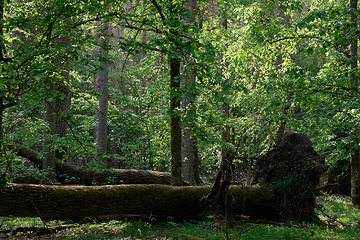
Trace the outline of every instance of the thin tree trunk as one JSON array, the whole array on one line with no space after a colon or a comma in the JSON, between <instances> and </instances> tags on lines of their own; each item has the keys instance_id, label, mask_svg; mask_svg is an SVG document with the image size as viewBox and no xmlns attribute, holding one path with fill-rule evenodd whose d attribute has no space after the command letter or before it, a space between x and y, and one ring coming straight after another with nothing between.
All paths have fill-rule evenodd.
<instances>
[{"instance_id":1,"label":"thin tree trunk","mask_svg":"<svg viewBox=\"0 0 360 240\"><path fill-rule=\"evenodd\" d=\"M222 127L221 132L222 143L221 150L220 162L223 162L225 159L228 151L228 147L225 145L230 142L230 127L227 125L226 125ZM222 106L222 110L224 115L224 121L230 117L229 111L230 109L229 103L228 103L224 101ZM224 30L227 30L227 21L226 17L222 17L220 21L220 24ZM224 91L223 89L223 94L227 94ZM222 69L220 69L220 72L222 72Z\"/></svg>"},{"instance_id":2,"label":"thin tree trunk","mask_svg":"<svg viewBox=\"0 0 360 240\"><path fill-rule=\"evenodd\" d=\"M351 191L352 203L356 206L360 206L360 160L359 137L359 126L354 126L353 133L352 133L354 139L351 148ZM357 17L354 10L350 19L354 33L354 39L351 43L350 47L350 51L352 59L351 66L351 73L352 89L350 93L350 98L353 98L355 96L358 85L357 72L358 74L358 56L357 51L358 51L357 22ZM357 10L358 0L350 0L350 9Z\"/></svg>"},{"instance_id":3,"label":"thin tree trunk","mask_svg":"<svg viewBox=\"0 0 360 240\"><path fill-rule=\"evenodd\" d=\"M226 155L229 149L228 148L225 144L230 143L230 127L227 125L226 125L222 127L221 132L222 141L221 152L221 157L220 162L223 162L224 159L225 161ZM229 110L229 104L227 103L223 103L222 110L224 114L225 119L224 120L228 119L230 117Z\"/></svg>"},{"instance_id":4,"label":"thin tree trunk","mask_svg":"<svg viewBox=\"0 0 360 240\"><path fill-rule=\"evenodd\" d=\"M287 125L286 119L282 120L280 120L280 123L278 129L276 133L275 140L275 146L279 146L278 145L282 140L284 136L286 128L286 123ZM282 110L282 111L284 118L286 118L288 110L290 109L291 105L291 98L293 97L294 93L295 92L290 92L286 105Z\"/></svg>"},{"instance_id":5,"label":"thin tree trunk","mask_svg":"<svg viewBox=\"0 0 360 240\"><path fill-rule=\"evenodd\" d=\"M4 0L0 0L0 61L3 61L5 53L3 38L3 21L2 23L4 16L4 6L5 2ZM3 153L3 143L4 139L3 120L3 114L5 109L4 106L4 100L3 96L0 96L0 157Z\"/></svg>"},{"instance_id":6,"label":"thin tree trunk","mask_svg":"<svg viewBox=\"0 0 360 240\"><path fill-rule=\"evenodd\" d=\"M196 185L200 185L204 184L200 177L200 166L201 160L199 155L198 142L195 138L193 142L194 152L194 177L195 183Z\"/></svg>"},{"instance_id":7,"label":"thin tree trunk","mask_svg":"<svg viewBox=\"0 0 360 240\"><path fill-rule=\"evenodd\" d=\"M178 186L183 184L182 177L182 158L181 145L182 137L181 128L180 121L181 123L180 112L181 103L180 88L180 59L170 56L170 102L171 126L171 169L172 185Z\"/></svg>"},{"instance_id":8,"label":"thin tree trunk","mask_svg":"<svg viewBox=\"0 0 360 240\"><path fill-rule=\"evenodd\" d=\"M170 72L170 128L171 138L170 142L171 150L171 181L172 185L178 186L183 184L182 177L182 139L180 107L181 107L181 95L180 62L180 58L177 56L182 54L180 46L175 45L175 41L179 36L179 32L176 30L171 30L167 35L170 41L170 42L174 42L174 46L172 48L168 53L168 57ZM151 0L152 4L156 8L161 19L164 25L168 25L170 21L171 22L178 21L179 13L176 4L180 4L177 2L172 3L167 10L169 13L169 19L166 19L166 16L163 12L162 7L158 4L156 0Z\"/></svg>"},{"instance_id":9,"label":"thin tree trunk","mask_svg":"<svg viewBox=\"0 0 360 240\"><path fill-rule=\"evenodd\" d=\"M195 124L196 111L193 104L196 101L194 92L195 90L195 84L194 67L192 66L193 62L189 54L185 53L183 59L184 57L183 68L183 86L185 90L182 101L182 105L183 113L186 117L183 126L182 130L183 134L182 139L182 156L183 160L182 165L182 171L184 180L188 182L192 185L196 185L195 174L196 169L199 165L195 163L196 159L196 152L197 148L195 148L194 138L192 136L193 128ZM196 8L196 1L190 0L185 6L188 12L189 17L184 20L186 24L194 24L195 20Z\"/></svg>"},{"instance_id":10,"label":"thin tree trunk","mask_svg":"<svg viewBox=\"0 0 360 240\"><path fill-rule=\"evenodd\" d=\"M2 156L4 152L3 153L4 137L3 121L3 117L4 111L2 108L3 104L3 99L4 98L0 97L0 157Z\"/></svg>"},{"instance_id":11,"label":"thin tree trunk","mask_svg":"<svg viewBox=\"0 0 360 240\"><path fill-rule=\"evenodd\" d=\"M109 25L105 22L101 27L101 32L106 35L98 39L100 47L99 48L99 52L100 68L96 76L96 84L98 89L99 97L98 125L96 137L97 147L97 161L99 162L104 161L102 164L106 167L108 162L103 160L101 155L107 153L107 136L108 128L107 124L108 106L108 100L109 96L108 91L108 63L105 61L108 61L108 52L107 47L108 49L109 40L107 36L108 32Z\"/></svg>"}]
</instances>

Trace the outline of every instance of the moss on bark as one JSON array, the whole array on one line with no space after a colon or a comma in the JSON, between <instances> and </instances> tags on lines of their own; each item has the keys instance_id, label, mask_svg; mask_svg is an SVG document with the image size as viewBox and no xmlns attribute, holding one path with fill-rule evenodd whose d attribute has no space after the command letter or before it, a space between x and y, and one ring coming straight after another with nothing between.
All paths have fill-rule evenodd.
<instances>
[{"instance_id":1,"label":"moss on bark","mask_svg":"<svg viewBox=\"0 0 360 240\"><path fill-rule=\"evenodd\" d=\"M136 215L149 216L171 216L175 218L185 218L187 219L196 218L205 211L200 207L200 199L211 191L211 186L194 187L192 186L183 186L179 187L166 185L146 185L142 184L136 185L79 186L60 186L17 184L9 184L6 190L0 193L0 216L57 218L68 219L101 218L118 218ZM264 188L256 187L248 187L232 186L229 191L235 202L237 207L229 210L236 215L247 215L262 218L275 219L278 215L276 209L274 196Z\"/></svg>"}]
</instances>

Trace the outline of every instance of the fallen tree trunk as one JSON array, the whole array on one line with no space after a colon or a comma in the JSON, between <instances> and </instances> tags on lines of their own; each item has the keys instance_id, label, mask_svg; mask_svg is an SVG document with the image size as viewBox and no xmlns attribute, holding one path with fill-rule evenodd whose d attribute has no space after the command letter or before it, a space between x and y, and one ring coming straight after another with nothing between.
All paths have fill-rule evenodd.
<instances>
[{"instance_id":1,"label":"fallen tree trunk","mask_svg":"<svg viewBox=\"0 0 360 240\"><path fill-rule=\"evenodd\" d=\"M170 216L176 218L196 218L205 210L201 208L200 199L211 191L211 186L205 186L197 187L187 186L177 187L165 185L118 185L96 186L61 186L41 185L19 184L9 184L3 192L0 192L0 216L56 218L65 219L75 219L82 220L86 218L109 219L114 219L137 215L154 216ZM234 200L234 207L228 210L234 214L239 215L247 215L255 218L278 219L278 211L275 205L275 198L269 191L264 188L258 187L247 187L233 186L228 189Z\"/></svg>"},{"instance_id":2,"label":"fallen tree trunk","mask_svg":"<svg viewBox=\"0 0 360 240\"><path fill-rule=\"evenodd\" d=\"M161 184L170 185L171 173L154 171L144 170L121 169L105 170L100 172L89 169L83 169L61 161L60 159L56 159L56 165L58 180L61 184L79 184L90 185L113 184L111 185L120 184ZM39 153L25 146L17 144L7 145L7 148L15 151L17 155L25 158L37 165L41 165L41 159Z\"/></svg>"}]
</instances>

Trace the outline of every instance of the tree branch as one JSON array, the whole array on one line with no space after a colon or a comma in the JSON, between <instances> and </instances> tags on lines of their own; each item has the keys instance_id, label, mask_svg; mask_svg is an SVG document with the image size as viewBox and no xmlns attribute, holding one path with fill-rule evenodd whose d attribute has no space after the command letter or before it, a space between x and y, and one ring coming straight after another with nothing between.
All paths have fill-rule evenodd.
<instances>
[{"instance_id":1,"label":"tree branch","mask_svg":"<svg viewBox=\"0 0 360 240\"><path fill-rule=\"evenodd\" d=\"M266 40L267 42L271 44L282 41L286 40L299 39L317 39L326 43L330 45L337 51L345 55L345 57L350 58L351 58L351 55L342 49L335 46L331 42L326 40L319 36L311 35L300 35L296 36L289 36L277 39L272 41L268 40Z\"/></svg>"},{"instance_id":2,"label":"tree branch","mask_svg":"<svg viewBox=\"0 0 360 240\"><path fill-rule=\"evenodd\" d=\"M167 21L166 20L166 19L163 13L161 8L156 1L157 0L151 0L151 1L157 10L163 22Z\"/></svg>"}]
</instances>

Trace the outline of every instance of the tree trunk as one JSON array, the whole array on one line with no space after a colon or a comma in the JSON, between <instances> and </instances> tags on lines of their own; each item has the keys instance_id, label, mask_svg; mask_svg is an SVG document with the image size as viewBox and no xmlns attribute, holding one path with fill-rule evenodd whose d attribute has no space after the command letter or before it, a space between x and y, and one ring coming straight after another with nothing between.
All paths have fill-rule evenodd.
<instances>
[{"instance_id":1,"label":"tree trunk","mask_svg":"<svg viewBox=\"0 0 360 240\"><path fill-rule=\"evenodd\" d=\"M2 156L4 152L3 151L4 137L3 120L4 109L2 108L3 104L3 99L4 98L0 97L0 157Z\"/></svg>"},{"instance_id":2,"label":"tree trunk","mask_svg":"<svg viewBox=\"0 0 360 240\"><path fill-rule=\"evenodd\" d=\"M83 184L87 185L102 184L161 184L170 185L170 174L166 172L162 172L142 170L131 170L121 169L109 170L101 172L94 171L90 169L86 170L69 164L58 159L56 159L56 167L58 175L58 181L63 184ZM37 165L41 165L41 158L38 152L21 145L14 144L6 147L15 151L17 155L25 158ZM26 176L25 179L18 178L14 181L21 182L28 182L28 178Z\"/></svg>"},{"instance_id":3,"label":"tree trunk","mask_svg":"<svg viewBox=\"0 0 360 240\"><path fill-rule=\"evenodd\" d=\"M351 191L352 203L356 206L360 206L360 160L359 137L359 126L355 125L352 132L353 136L353 142L351 148ZM352 60L351 65L351 79L352 89L350 93L350 98L354 97L357 91L358 87L358 81L357 77L358 69L358 57L357 50L358 52L358 47L357 24L357 17L355 11L352 14L350 19L354 33L354 38L350 46L350 51ZM350 0L350 10L357 10L358 0Z\"/></svg>"},{"instance_id":4,"label":"tree trunk","mask_svg":"<svg viewBox=\"0 0 360 240\"><path fill-rule=\"evenodd\" d=\"M193 71L186 65L190 62L188 60L189 56L184 56L184 64L183 73L185 76L183 80L185 90L185 94L183 95L182 104L183 113L186 117L185 118L184 126L182 128L182 159L183 157L182 166L183 179L193 185L195 184L195 151L194 139L191 135L195 123L195 119L196 111L192 104L195 100L192 91L194 91L195 79L194 75L189 72Z\"/></svg>"},{"instance_id":5,"label":"tree trunk","mask_svg":"<svg viewBox=\"0 0 360 240\"><path fill-rule=\"evenodd\" d=\"M230 127L227 125L226 125L222 127L221 132L222 143L221 150L220 162L222 162L226 159L226 155L229 149L227 146L227 143L230 143ZM230 108L228 103L223 103L222 110L225 118L224 119L225 122L230 117L229 110Z\"/></svg>"},{"instance_id":6,"label":"tree trunk","mask_svg":"<svg viewBox=\"0 0 360 240\"><path fill-rule=\"evenodd\" d=\"M51 90L61 93L63 95L60 99L55 99L52 101L46 101L45 105L46 111L45 118L49 125L49 127L46 131L45 134L53 135L62 138L66 136L67 126L66 117L70 110L70 94L69 87L66 85L69 79L69 73L66 66L63 74L64 82L58 84L50 83ZM63 157L66 151L66 146L61 146L60 148L54 149L51 145L53 140L47 140L44 144L44 150L45 154L43 164L43 169L46 170L49 168L51 168L53 172L56 172L55 162L55 158L63 159Z\"/></svg>"},{"instance_id":7,"label":"tree trunk","mask_svg":"<svg viewBox=\"0 0 360 240\"><path fill-rule=\"evenodd\" d=\"M4 151L3 146L4 148L4 135L3 120L4 112L6 109L11 107L15 105L15 102L17 98L17 96L13 96L13 97L6 96L7 91L3 89L0 93L0 157L3 155ZM4 0L0 0L0 60L2 69L4 69L7 61L11 61L11 59L6 57L6 50L4 40L4 33L3 29L4 19L4 12L5 2Z\"/></svg>"},{"instance_id":8,"label":"tree trunk","mask_svg":"<svg viewBox=\"0 0 360 240\"><path fill-rule=\"evenodd\" d=\"M201 160L199 155L198 142L196 138L195 138L193 142L194 152L195 157L194 162L194 177L195 183L196 185L200 185L204 184L200 177L200 166Z\"/></svg>"},{"instance_id":9,"label":"tree trunk","mask_svg":"<svg viewBox=\"0 0 360 240\"><path fill-rule=\"evenodd\" d=\"M2 23L4 16L4 0L0 0L0 61L3 61L4 57L4 53L3 32L3 21ZM3 143L4 135L3 137L4 132L3 127L3 116L4 108L3 106L4 102L3 95L1 95L0 98L0 158L3 154Z\"/></svg>"},{"instance_id":10,"label":"tree trunk","mask_svg":"<svg viewBox=\"0 0 360 240\"><path fill-rule=\"evenodd\" d=\"M55 180L56 170L56 156L55 151L52 146L53 142L52 140L47 138L48 136L55 135L56 133L56 116L55 105L54 101L50 102L46 101L45 104L45 120L48 124L48 128L44 131L45 139L43 147L44 156L42 162L42 170L48 171L51 180ZM54 90L54 84L50 83L51 85L51 90Z\"/></svg>"},{"instance_id":11,"label":"tree trunk","mask_svg":"<svg viewBox=\"0 0 360 240\"><path fill-rule=\"evenodd\" d=\"M5 55L5 46L3 41L4 37L3 29L4 11L4 6L5 2L4 0L0 0L0 62L4 61ZM6 108L5 102L4 100L4 96L1 92L0 101L0 158L3 154L4 135L3 122L3 115Z\"/></svg>"},{"instance_id":12,"label":"tree trunk","mask_svg":"<svg viewBox=\"0 0 360 240\"><path fill-rule=\"evenodd\" d=\"M59 218L66 219L77 219L82 220L86 218L111 219L122 218L137 215L152 217L157 216L192 219L199 217L204 211L200 205L200 199L211 191L211 186L194 187L184 186L180 187L161 185L126 185L89 187L83 186L52 186L17 184L9 184L6 190L0 193L0 216L25 217ZM264 188L256 187L247 187L233 186L228 190L234 200L234 206L231 210L234 215L247 215L256 218L277 219L278 215L278 209L274 204L275 200L272 194Z\"/></svg>"},{"instance_id":13,"label":"tree trunk","mask_svg":"<svg viewBox=\"0 0 360 240\"><path fill-rule=\"evenodd\" d=\"M62 79L57 82L51 82L49 83L52 94L55 92L60 95L51 100L49 99L54 97L50 95L45 102L45 110L46 108L45 119L49 123L49 128L45 130L44 135L52 135L50 139L45 137L44 146L44 156L42 166L43 170L49 170L55 180L56 166L56 162L55 158L63 159L65 154L67 150L66 146L61 146L56 148L52 147L53 141L51 138L55 136L60 138L64 138L66 134L68 126L66 119L70 111L71 100L71 96L69 88L69 83L70 75L69 77L70 66L66 59L59 57L57 57L52 60L54 65L60 73ZM59 37L55 43L57 47L62 48L69 46L70 42L69 38Z\"/></svg>"},{"instance_id":14,"label":"tree trunk","mask_svg":"<svg viewBox=\"0 0 360 240\"><path fill-rule=\"evenodd\" d=\"M284 136L286 128L286 123L287 125L286 118L287 114L289 109L290 109L291 105L291 100L294 94L294 92L291 92L287 100L286 106L282 109L282 113L284 118L284 120L280 120L279 126L277 132L276 131L275 142L275 146L278 146L282 140Z\"/></svg>"},{"instance_id":15,"label":"tree trunk","mask_svg":"<svg viewBox=\"0 0 360 240\"><path fill-rule=\"evenodd\" d=\"M230 127L227 125L226 125L222 127L221 132L221 136L222 142L221 149L220 162L222 162L225 160L228 150L227 143L231 142L230 141ZM228 101L227 103L224 97L224 101L222 105L222 109L221 109L224 115L224 123L230 116L230 112L229 114L230 107ZM227 30L227 18L224 16L222 16L220 22L220 24L224 30ZM224 95L227 94L226 91L227 90L223 88L222 91ZM219 70L221 74L222 73L222 69L220 68Z\"/></svg>"},{"instance_id":16,"label":"tree trunk","mask_svg":"<svg viewBox=\"0 0 360 240\"><path fill-rule=\"evenodd\" d=\"M184 180L193 185L200 185L202 182L200 178L200 169L199 167L200 163L200 159L198 155L198 149L196 145L196 139L192 136L194 131L196 112L195 104L196 98L195 93L196 89L195 80L193 61L189 54L185 53L183 59L184 59L183 66L183 88L186 90L183 96L182 103L183 115L186 115L185 120L183 124L182 130L183 134L182 139L182 171ZM190 0L185 6L188 12L189 16L184 19L185 23L190 24L195 24L195 19L197 10L196 1L194 0ZM193 36L189 35L188 37L190 38Z\"/></svg>"},{"instance_id":17,"label":"tree trunk","mask_svg":"<svg viewBox=\"0 0 360 240\"><path fill-rule=\"evenodd\" d=\"M180 122L181 122L180 113L181 102L180 80L180 59L170 56L170 82L171 80L170 87L170 103L171 125L171 169L172 185L178 186L183 184L182 175L182 159L181 146L182 136Z\"/></svg>"},{"instance_id":18,"label":"tree trunk","mask_svg":"<svg viewBox=\"0 0 360 240\"><path fill-rule=\"evenodd\" d=\"M220 170L217 175L215 180L214 185L210 193L203 199L204 203L209 209L211 213L215 214L216 219L220 220L223 219L228 218L228 203L232 204L231 199L228 193L229 188L232 180L233 174L233 164L234 154L229 149L226 155L221 164ZM233 216L233 214L230 215Z\"/></svg>"},{"instance_id":19,"label":"tree trunk","mask_svg":"<svg viewBox=\"0 0 360 240\"><path fill-rule=\"evenodd\" d=\"M108 77L109 73L108 69L109 67L107 62L108 60L108 49L109 39L107 36L109 32L109 25L105 22L101 27L101 34L105 35L98 38L99 50L99 54L100 68L97 73L95 77L96 87L99 94L98 126L97 131L96 137L97 147L97 163L103 161L102 164L107 168L107 161L105 161L103 159L101 155L106 154L107 150L107 135L108 129L107 125L108 103L109 96L108 91Z\"/></svg>"},{"instance_id":20,"label":"tree trunk","mask_svg":"<svg viewBox=\"0 0 360 240\"><path fill-rule=\"evenodd\" d=\"M192 136L193 128L195 124L196 111L193 105L196 99L196 97L194 93L195 89L195 83L194 66L192 66L193 62L189 54L185 53L183 59L184 59L183 66L183 87L185 90L182 101L182 105L183 113L186 117L182 129L183 134L182 139L182 171L184 180L190 183L190 185L196 185L195 175L195 171L199 171L194 168L199 166L195 164L196 159L195 146L194 138ZM187 24L194 24L195 20L196 8L196 1L190 0L185 6L189 15L189 16L183 20Z\"/></svg>"}]
</instances>

